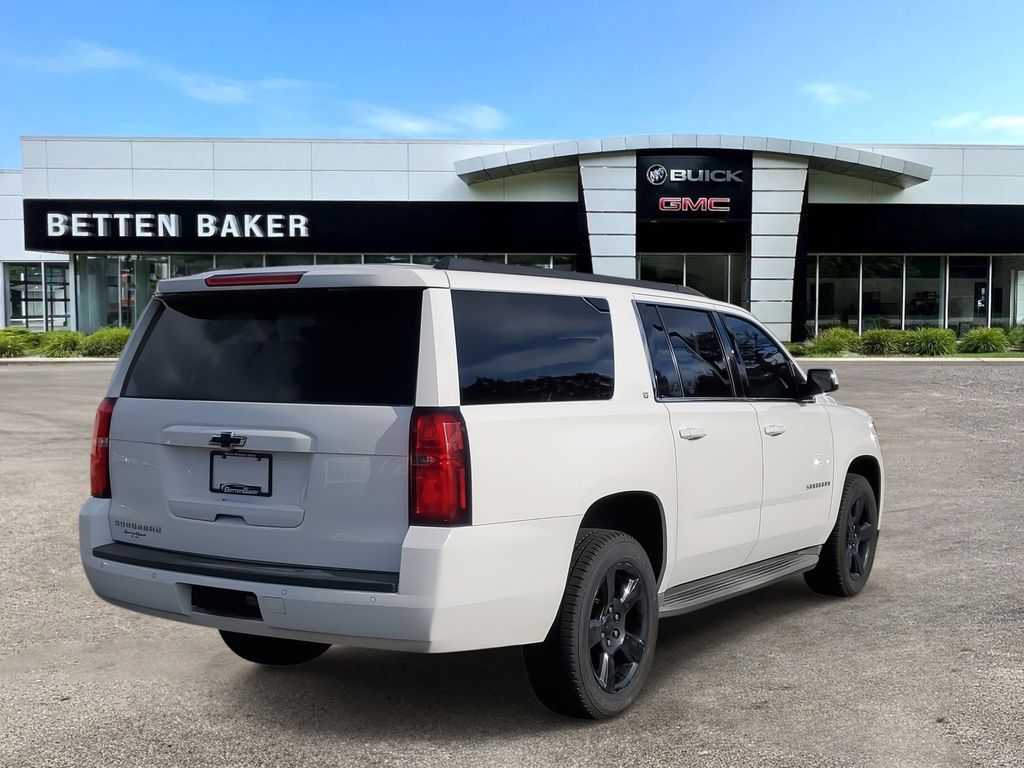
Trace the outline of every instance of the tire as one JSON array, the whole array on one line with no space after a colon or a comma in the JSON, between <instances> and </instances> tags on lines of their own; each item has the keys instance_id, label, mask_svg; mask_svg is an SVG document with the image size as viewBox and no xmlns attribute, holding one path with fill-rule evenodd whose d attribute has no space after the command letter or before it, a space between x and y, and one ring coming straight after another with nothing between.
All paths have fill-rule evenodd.
<instances>
[{"instance_id":1,"label":"tire","mask_svg":"<svg viewBox=\"0 0 1024 768\"><path fill-rule=\"evenodd\" d=\"M558 614L545 640L541 643L522 647L529 682L540 702L556 713L571 717L598 719L613 717L628 708L640 693L650 669L656 644L658 621L656 578L645 551L635 539L622 532L599 529L580 529L574 549L567 583Z\"/></svg>"},{"instance_id":2,"label":"tire","mask_svg":"<svg viewBox=\"0 0 1024 768\"><path fill-rule=\"evenodd\" d=\"M847 475L835 527L822 548L818 564L814 569L804 574L805 581L812 590L823 595L839 597L854 597L862 591L870 575L877 547L879 518L877 503L873 489L868 480L862 476L852 473Z\"/></svg>"},{"instance_id":3,"label":"tire","mask_svg":"<svg viewBox=\"0 0 1024 768\"><path fill-rule=\"evenodd\" d=\"M226 644L235 654L248 661L259 664L277 666L288 666L306 663L315 659L324 653L331 645L325 644L231 632L221 630L220 634Z\"/></svg>"}]
</instances>

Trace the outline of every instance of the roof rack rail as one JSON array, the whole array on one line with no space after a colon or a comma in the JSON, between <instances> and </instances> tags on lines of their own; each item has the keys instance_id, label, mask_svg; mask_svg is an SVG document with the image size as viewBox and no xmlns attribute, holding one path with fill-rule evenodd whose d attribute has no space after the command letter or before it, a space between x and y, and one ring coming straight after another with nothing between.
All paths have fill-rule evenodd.
<instances>
[{"instance_id":1,"label":"roof rack rail","mask_svg":"<svg viewBox=\"0 0 1024 768\"><path fill-rule=\"evenodd\" d=\"M550 269L526 266L501 264L460 257L444 257L433 265L434 270L459 271L530 276L574 280L589 282L619 285L665 291L673 291L685 294L704 297L702 293L690 287L652 281L624 278L567 271L558 271Z\"/></svg>"}]
</instances>

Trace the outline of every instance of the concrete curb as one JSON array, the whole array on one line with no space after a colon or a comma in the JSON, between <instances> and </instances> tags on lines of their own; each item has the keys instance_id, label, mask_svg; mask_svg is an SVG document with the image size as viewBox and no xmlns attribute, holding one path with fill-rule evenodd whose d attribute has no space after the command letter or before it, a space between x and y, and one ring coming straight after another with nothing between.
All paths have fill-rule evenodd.
<instances>
[{"instance_id":1,"label":"concrete curb","mask_svg":"<svg viewBox=\"0 0 1024 768\"><path fill-rule=\"evenodd\" d=\"M114 363L118 362L119 358L103 357L80 357L58 358L51 358L39 356L27 356L29 357L5 358L0 358L0 366L5 365L29 365L52 364L71 364L94 363Z\"/></svg>"}]
</instances>

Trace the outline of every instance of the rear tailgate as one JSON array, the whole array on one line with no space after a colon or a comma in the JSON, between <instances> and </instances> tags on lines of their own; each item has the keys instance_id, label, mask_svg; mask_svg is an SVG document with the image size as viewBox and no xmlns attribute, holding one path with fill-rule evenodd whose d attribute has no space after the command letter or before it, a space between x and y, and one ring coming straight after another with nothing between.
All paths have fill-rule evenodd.
<instances>
[{"instance_id":1,"label":"rear tailgate","mask_svg":"<svg viewBox=\"0 0 1024 768\"><path fill-rule=\"evenodd\" d=\"M267 287L163 293L125 376L111 422L110 463L112 493L111 534L115 540L201 555L277 563L397 572L408 521L408 441L410 417L416 394L423 288L325 288Z\"/></svg>"}]
</instances>

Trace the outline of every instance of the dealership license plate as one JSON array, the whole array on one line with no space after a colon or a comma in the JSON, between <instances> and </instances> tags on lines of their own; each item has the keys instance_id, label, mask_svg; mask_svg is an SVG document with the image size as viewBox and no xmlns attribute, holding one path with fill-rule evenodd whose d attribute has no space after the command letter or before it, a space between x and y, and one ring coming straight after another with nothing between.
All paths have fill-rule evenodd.
<instances>
[{"instance_id":1,"label":"dealership license plate","mask_svg":"<svg viewBox=\"0 0 1024 768\"><path fill-rule=\"evenodd\" d=\"M270 497L272 493L272 456L267 454L233 451L212 451L210 459L210 491L214 493L248 496Z\"/></svg>"}]
</instances>

